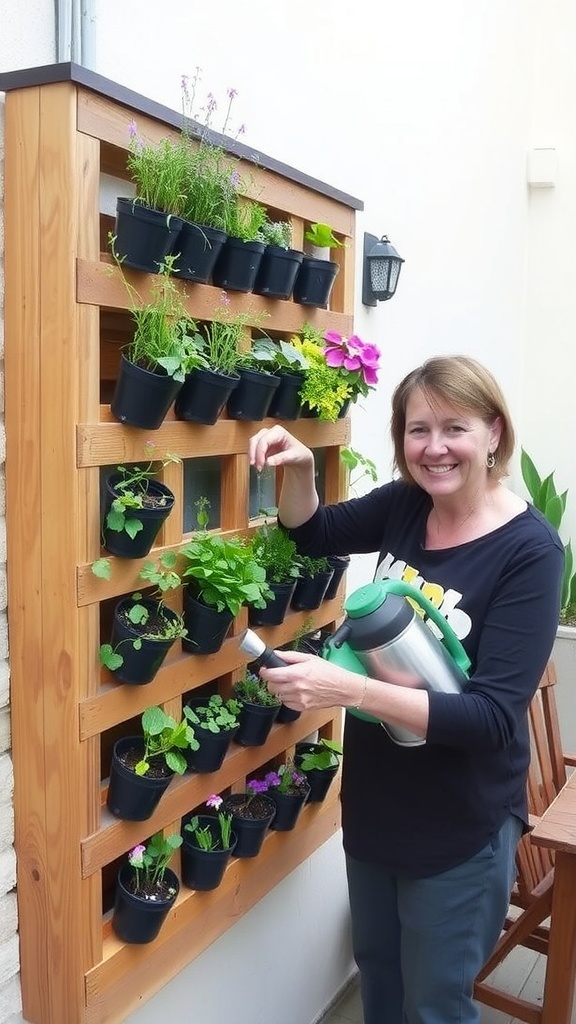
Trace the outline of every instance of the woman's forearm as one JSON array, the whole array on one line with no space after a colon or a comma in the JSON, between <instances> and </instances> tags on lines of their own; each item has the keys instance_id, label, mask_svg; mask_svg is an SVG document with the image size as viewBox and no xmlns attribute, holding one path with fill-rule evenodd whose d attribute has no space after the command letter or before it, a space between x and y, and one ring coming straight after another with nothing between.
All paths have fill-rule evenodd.
<instances>
[{"instance_id":1,"label":"woman's forearm","mask_svg":"<svg viewBox=\"0 0 576 1024\"><path fill-rule=\"evenodd\" d=\"M312 459L309 464L286 465L284 468L282 484L278 508L279 518L283 525L290 529L295 528L308 521L317 509L319 501L315 486L314 463Z\"/></svg>"}]
</instances>

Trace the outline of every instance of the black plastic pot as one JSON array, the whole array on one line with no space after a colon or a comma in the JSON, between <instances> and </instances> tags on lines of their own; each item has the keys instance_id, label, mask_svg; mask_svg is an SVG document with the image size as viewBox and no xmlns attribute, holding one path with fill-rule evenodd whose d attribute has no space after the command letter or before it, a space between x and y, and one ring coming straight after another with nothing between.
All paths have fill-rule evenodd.
<instances>
[{"instance_id":1,"label":"black plastic pot","mask_svg":"<svg viewBox=\"0 0 576 1024\"><path fill-rule=\"evenodd\" d=\"M114 745L111 763L107 799L107 806L111 813L122 820L135 821L147 820L152 814L175 774L162 764L163 775L155 775L150 772L145 775L139 776L122 762L122 755L133 750L141 757L144 752L144 741L142 736L130 736L119 739Z\"/></svg>"},{"instance_id":2,"label":"black plastic pot","mask_svg":"<svg viewBox=\"0 0 576 1024\"><path fill-rule=\"evenodd\" d=\"M286 300L290 298L299 269L304 257L304 252L272 245L267 245L262 256L253 290L257 294L272 298Z\"/></svg>"},{"instance_id":3,"label":"black plastic pot","mask_svg":"<svg viewBox=\"0 0 576 1024\"><path fill-rule=\"evenodd\" d=\"M153 373L131 362L122 354L120 369L111 404L112 414L122 423L144 429L158 429L181 388L182 383L165 374Z\"/></svg>"},{"instance_id":4,"label":"black plastic pot","mask_svg":"<svg viewBox=\"0 0 576 1024\"><path fill-rule=\"evenodd\" d=\"M213 607L207 605L192 596L186 586L184 590L183 607L183 616L188 635L182 640L182 649L193 654L209 654L216 653L221 647L234 617L227 609L220 611Z\"/></svg>"},{"instance_id":5,"label":"black plastic pot","mask_svg":"<svg viewBox=\"0 0 576 1024\"><path fill-rule=\"evenodd\" d=\"M182 821L182 830L183 844L181 848L181 860L182 882L186 887L199 891L209 891L218 887L222 880L226 867L237 844L238 838L233 829L231 833L231 845L225 849L203 850L195 844L193 834L184 830L184 826L193 815L187 815ZM217 838L220 834L219 826L216 819L209 815L198 815L200 827L210 827Z\"/></svg>"},{"instance_id":6,"label":"black plastic pot","mask_svg":"<svg viewBox=\"0 0 576 1024\"><path fill-rule=\"evenodd\" d=\"M256 241L245 241L239 238L228 236L220 252L212 273L213 284L226 290L232 290L246 292L252 291L265 247L265 243Z\"/></svg>"},{"instance_id":7,"label":"black plastic pot","mask_svg":"<svg viewBox=\"0 0 576 1024\"><path fill-rule=\"evenodd\" d=\"M112 929L119 938L126 943L143 944L152 942L157 936L166 918L178 895L180 884L178 877L171 869L166 868L164 876L166 887L172 889L173 893L165 898L147 899L132 893L128 888L135 869L129 864L125 864L119 869L112 922Z\"/></svg>"},{"instance_id":8,"label":"black plastic pot","mask_svg":"<svg viewBox=\"0 0 576 1024\"><path fill-rule=\"evenodd\" d=\"M269 796L264 794L257 794L250 802L248 811L243 810L239 805L245 802L248 794L243 793L229 795L224 800L221 810L233 815L232 826L237 835L238 839L234 852L234 856L242 858L255 857L260 851L267 831L276 812L275 804Z\"/></svg>"},{"instance_id":9,"label":"black plastic pot","mask_svg":"<svg viewBox=\"0 0 576 1024\"><path fill-rule=\"evenodd\" d=\"M330 297L336 276L339 270L339 265L333 261L318 259L311 256L305 255L298 272L293 291L293 300L300 304L326 308Z\"/></svg>"},{"instance_id":10,"label":"black plastic pot","mask_svg":"<svg viewBox=\"0 0 576 1024\"><path fill-rule=\"evenodd\" d=\"M252 369L241 369L238 385L229 397L227 404L229 418L256 421L260 421L266 417L275 391L280 385L280 378L275 375Z\"/></svg>"},{"instance_id":11,"label":"black plastic pot","mask_svg":"<svg viewBox=\"0 0 576 1024\"><path fill-rule=\"evenodd\" d=\"M303 773L310 786L310 790L306 802L311 803L323 802L337 773L339 768L339 763L333 766L323 769L313 769ZM296 766L300 768L303 754L307 752L315 752L322 749L318 744L300 742L295 745L295 754L294 761Z\"/></svg>"},{"instance_id":12,"label":"black plastic pot","mask_svg":"<svg viewBox=\"0 0 576 1024\"><path fill-rule=\"evenodd\" d=\"M157 273L166 256L173 251L184 222L181 218L150 208L135 200L128 198L118 198L116 208L114 252L123 265L146 272Z\"/></svg>"},{"instance_id":13,"label":"black plastic pot","mask_svg":"<svg viewBox=\"0 0 576 1024\"><path fill-rule=\"evenodd\" d=\"M280 710L280 705L263 705L248 703L237 697L242 706L239 717L240 721L239 728L235 738L236 742L247 747L264 746Z\"/></svg>"},{"instance_id":14,"label":"black plastic pot","mask_svg":"<svg viewBox=\"0 0 576 1024\"><path fill-rule=\"evenodd\" d=\"M225 232L205 225L200 225L184 220L173 251L178 254L174 264L174 268L180 278L196 283L207 283L212 273L214 266L227 237Z\"/></svg>"},{"instance_id":15,"label":"black plastic pot","mask_svg":"<svg viewBox=\"0 0 576 1024\"><path fill-rule=\"evenodd\" d=\"M328 570L317 573L314 577L307 576L303 576L298 579L294 593L291 602L292 609L300 611L306 610L309 611L319 608L324 598L334 570L331 568Z\"/></svg>"},{"instance_id":16,"label":"black plastic pot","mask_svg":"<svg viewBox=\"0 0 576 1024\"><path fill-rule=\"evenodd\" d=\"M303 374L280 370L277 374L280 378L280 384L273 394L268 413L270 417L282 420L296 420L300 415L302 405L300 395L300 391L303 381Z\"/></svg>"},{"instance_id":17,"label":"black plastic pot","mask_svg":"<svg viewBox=\"0 0 576 1024\"><path fill-rule=\"evenodd\" d=\"M273 600L269 601L263 609L250 606L248 610L248 621L251 626L279 625L283 622L289 607L296 585L296 578L288 583L279 583L269 582L269 586L274 595Z\"/></svg>"},{"instance_id":18,"label":"black plastic pot","mask_svg":"<svg viewBox=\"0 0 576 1024\"><path fill-rule=\"evenodd\" d=\"M330 580L324 596L324 600L330 600L336 597L339 585L350 564L350 556L328 556L328 561L333 570L333 574Z\"/></svg>"},{"instance_id":19,"label":"black plastic pot","mask_svg":"<svg viewBox=\"0 0 576 1024\"><path fill-rule=\"evenodd\" d=\"M215 733L207 729L193 725L195 737L199 744L199 750L193 750L187 747L183 752L189 770L201 773L208 773L216 771L221 767L230 744L238 732L238 726L227 730L221 730ZM187 706L193 708L205 705L208 701L202 698L188 700Z\"/></svg>"},{"instance_id":20,"label":"black plastic pot","mask_svg":"<svg viewBox=\"0 0 576 1024\"><path fill-rule=\"evenodd\" d=\"M123 480L122 474L116 473L107 478L105 486L105 501L102 530L104 547L111 553L119 557L130 558L139 558L148 555L161 528L174 506L174 495L165 485L158 481L148 480L145 490L148 503L141 508L125 508L124 515L126 520L139 520L142 524L142 529L132 538L124 529L120 531L111 530L106 524L106 518L113 502L118 495L114 487Z\"/></svg>"},{"instance_id":21,"label":"black plastic pot","mask_svg":"<svg viewBox=\"0 0 576 1024\"><path fill-rule=\"evenodd\" d=\"M268 792L276 807L276 813L270 827L275 831L291 831L295 826L298 818L307 800L311 788L307 786L306 790L301 793L281 793L275 788L271 788Z\"/></svg>"},{"instance_id":22,"label":"black plastic pot","mask_svg":"<svg viewBox=\"0 0 576 1024\"><path fill-rule=\"evenodd\" d=\"M283 704L281 704L276 721L279 724L286 724L296 720L300 717L301 711L290 708Z\"/></svg>"},{"instance_id":23,"label":"black plastic pot","mask_svg":"<svg viewBox=\"0 0 576 1024\"><path fill-rule=\"evenodd\" d=\"M125 613L134 603L133 598L125 598L117 603L114 612L110 643L113 649L123 657L123 664L113 671L114 678L120 682L137 685L149 683L157 673L175 639L150 639L141 637L143 633L150 629L150 625L139 628L127 621ZM151 618L158 611L158 602L144 598L137 602L148 609ZM172 609L162 605L162 616L172 622L176 621L178 617ZM134 640L140 640L140 646L135 648L133 644Z\"/></svg>"},{"instance_id":24,"label":"black plastic pot","mask_svg":"<svg viewBox=\"0 0 576 1024\"><path fill-rule=\"evenodd\" d=\"M228 375L202 368L197 368L187 374L183 385L175 400L175 413L178 419L210 425L215 424L231 394L237 388L240 378L238 374Z\"/></svg>"}]
</instances>

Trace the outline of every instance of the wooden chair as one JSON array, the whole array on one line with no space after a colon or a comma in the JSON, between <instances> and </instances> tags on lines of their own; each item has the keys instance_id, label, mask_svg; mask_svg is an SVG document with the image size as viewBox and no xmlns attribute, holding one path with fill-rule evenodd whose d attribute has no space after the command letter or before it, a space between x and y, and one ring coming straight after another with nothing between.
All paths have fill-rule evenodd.
<instances>
[{"instance_id":1,"label":"wooden chair","mask_svg":"<svg viewBox=\"0 0 576 1024\"><path fill-rule=\"evenodd\" d=\"M540 1024L542 1013L541 1005L504 992L486 980L516 946L522 946L547 956L549 931L547 921L550 915L554 877L554 851L533 845L527 833L520 842L517 857L518 877L511 899L510 912L506 920L503 932L491 956L477 978L474 995L478 1001L529 1024ZM528 711L531 737L531 761L528 778L528 801L532 827L566 782L566 766L576 766L576 755L563 754L554 690L556 679L554 666L550 660Z\"/></svg>"}]
</instances>

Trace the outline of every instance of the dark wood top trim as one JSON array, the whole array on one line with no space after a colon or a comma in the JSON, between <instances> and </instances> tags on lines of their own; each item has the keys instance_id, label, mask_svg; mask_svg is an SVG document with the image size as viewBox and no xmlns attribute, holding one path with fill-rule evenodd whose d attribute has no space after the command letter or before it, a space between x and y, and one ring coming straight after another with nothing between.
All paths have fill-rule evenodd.
<instances>
[{"instance_id":1,"label":"dark wood top trim","mask_svg":"<svg viewBox=\"0 0 576 1024\"><path fill-rule=\"evenodd\" d=\"M70 82L83 86L108 98L178 129L182 128L182 114L160 104L73 62L66 62L0 73L0 91L4 92L62 82ZM270 170L355 210L364 210L364 202L240 142L214 132L208 132L208 138L232 154ZM206 130L194 122L189 122L189 127L193 134Z\"/></svg>"}]
</instances>

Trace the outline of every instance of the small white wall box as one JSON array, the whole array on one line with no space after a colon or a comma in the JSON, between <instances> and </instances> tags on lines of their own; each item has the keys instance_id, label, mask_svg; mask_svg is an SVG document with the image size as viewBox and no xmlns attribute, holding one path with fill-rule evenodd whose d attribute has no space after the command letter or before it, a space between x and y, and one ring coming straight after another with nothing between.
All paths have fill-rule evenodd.
<instances>
[{"instance_id":1,"label":"small white wall box","mask_svg":"<svg viewBox=\"0 0 576 1024\"><path fill-rule=\"evenodd\" d=\"M528 183L531 187L540 188L555 187L556 183L557 169L557 156L556 149L551 147L545 147L541 148L534 148L528 152L527 165L527 179Z\"/></svg>"}]
</instances>

